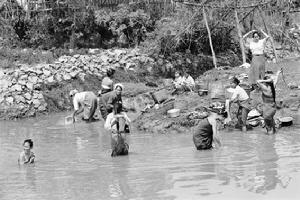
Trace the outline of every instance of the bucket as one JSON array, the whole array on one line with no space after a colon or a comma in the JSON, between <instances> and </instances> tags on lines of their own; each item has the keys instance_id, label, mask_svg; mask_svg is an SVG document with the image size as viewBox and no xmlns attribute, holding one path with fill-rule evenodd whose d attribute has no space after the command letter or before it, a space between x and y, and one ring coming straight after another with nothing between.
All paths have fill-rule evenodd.
<instances>
[{"instance_id":1,"label":"bucket","mask_svg":"<svg viewBox=\"0 0 300 200\"><path fill-rule=\"evenodd\" d=\"M65 125L73 124L73 117L72 116L69 116L65 117Z\"/></svg>"},{"instance_id":2,"label":"bucket","mask_svg":"<svg viewBox=\"0 0 300 200\"><path fill-rule=\"evenodd\" d=\"M281 125L282 127L287 126L291 126L293 123L293 117L282 117L280 118L279 119L280 123L281 121Z\"/></svg>"},{"instance_id":3,"label":"bucket","mask_svg":"<svg viewBox=\"0 0 300 200\"><path fill-rule=\"evenodd\" d=\"M180 114L180 109L170 109L172 110L168 110L167 113L169 117L174 118L179 116Z\"/></svg>"}]
</instances>

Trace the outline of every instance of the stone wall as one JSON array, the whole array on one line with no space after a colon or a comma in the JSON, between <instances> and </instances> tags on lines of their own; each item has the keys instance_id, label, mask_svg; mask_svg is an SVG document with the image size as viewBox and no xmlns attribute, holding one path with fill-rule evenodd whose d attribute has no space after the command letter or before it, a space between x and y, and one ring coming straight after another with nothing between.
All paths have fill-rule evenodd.
<instances>
[{"instance_id":1,"label":"stone wall","mask_svg":"<svg viewBox=\"0 0 300 200\"><path fill-rule=\"evenodd\" d=\"M16 69L0 70L0 119L10 119L34 116L39 113L43 113L49 111L49 106L44 98L43 85L59 84L79 77L83 82L88 74L101 78L105 75L107 68L121 68L127 70L135 70L136 67L147 67L151 68L154 64L154 60L146 55L139 53L137 49L116 49L114 50L104 50L92 55L85 55L63 56L58 59L54 64L40 64L33 66L21 65Z\"/></svg>"}]
</instances>

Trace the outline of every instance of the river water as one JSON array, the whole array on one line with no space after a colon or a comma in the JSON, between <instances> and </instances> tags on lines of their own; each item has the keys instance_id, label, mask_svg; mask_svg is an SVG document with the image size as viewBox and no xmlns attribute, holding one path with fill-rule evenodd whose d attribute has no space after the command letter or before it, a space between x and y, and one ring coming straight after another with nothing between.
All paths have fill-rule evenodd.
<instances>
[{"instance_id":1,"label":"river water","mask_svg":"<svg viewBox=\"0 0 300 200\"><path fill-rule=\"evenodd\" d=\"M89 124L81 123L65 126L64 121L65 113L46 116L36 119L31 119L14 122L10 121L0 122L0 200L26 199L33 200L100 199L131 199L135 200L144 199L165 199L169 200L178 199L273 199L300 199L299 187L300 183L300 127L283 128L274 136L265 135L264 130L260 129L246 133L235 131L221 133L222 148L204 151L196 151L193 145L191 133L159 135L133 132L129 137L130 143L130 151L129 156L110 158L110 135L102 129L103 123L99 122ZM22 148L22 141L27 138L32 138L34 142L34 151L36 155L36 164L29 166L18 166L17 161L18 155Z\"/></svg>"}]
</instances>

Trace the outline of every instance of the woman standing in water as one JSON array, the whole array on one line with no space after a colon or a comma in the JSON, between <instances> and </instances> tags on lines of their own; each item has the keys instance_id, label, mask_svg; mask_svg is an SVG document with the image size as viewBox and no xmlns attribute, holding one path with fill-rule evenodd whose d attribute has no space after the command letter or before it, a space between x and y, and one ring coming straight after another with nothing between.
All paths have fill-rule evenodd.
<instances>
[{"instance_id":1,"label":"woman standing in water","mask_svg":"<svg viewBox=\"0 0 300 200\"><path fill-rule=\"evenodd\" d=\"M252 86L255 86L257 80L262 79L264 78L265 74L265 58L264 51L266 43L266 42L269 37L262 29L261 32L264 36L265 37L261 39L259 31L253 30L244 35L243 37L244 41L252 32L252 35L253 39L249 44L245 42L246 47L251 49L252 56L251 67L249 73L249 80L251 85L252 83Z\"/></svg>"},{"instance_id":2,"label":"woman standing in water","mask_svg":"<svg viewBox=\"0 0 300 200\"><path fill-rule=\"evenodd\" d=\"M196 128L193 135L193 141L197 150L204 150L211 149L213 146L213 142L219 146L221 146L221 143L219 139L219 134L217 128L217 120L224 120L227 116L227 112L225 112L225 107L223 106L219 106L213 105L208 108L210 113L208 117L200 122L198 126Z\"/></svg>"},{"instance_id":3,"label":"woman standing in water","mask_svg":"<svg viewBox=\"0 0 300 200\"><path fill-rule=\"evenodd\" d=\"M32 151L33 145L33 141L31 139L28 139L24 140L23 144L23 148L24 150L20 153L19 157L18 162L20 165L27 164L29 164L34 163L35 157L34 153Z\"/></svg>"},{"instance_id":4,"label":"woman standing in water","mask_svg":"<svg viewBox=\"0 0 300 200\"><path fill-rule=\"evenodd\" d=\"M267 76L262 80L257 80L257 84L262 93L263 106L263 110L262 111L266 129L268 135L271 130L274 135L276 131L275 126L274 116L276 112L276 94L275 87L277 83L278 77L282 70L279 70L276 75L272 77L271 76Z\"/></svg>"}]
</instances>

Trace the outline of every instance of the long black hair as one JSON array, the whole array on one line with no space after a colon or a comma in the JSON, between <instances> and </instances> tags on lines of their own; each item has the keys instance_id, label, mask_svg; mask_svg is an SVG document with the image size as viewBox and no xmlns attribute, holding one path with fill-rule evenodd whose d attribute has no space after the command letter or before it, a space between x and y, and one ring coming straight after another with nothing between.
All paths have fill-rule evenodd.
<instances>
[{"instance_id":1,"label":"long black hair","mask_svg":"<svg viewBox=\"0 0 300 200\"><path fill-rule=\"evenodd\" d=\"M271 87L272 96L275 103L276 101L276 94L275 87L273 81L269 82L266 82L266 86L267 85Z\"/></svg>"}]
</instances>

